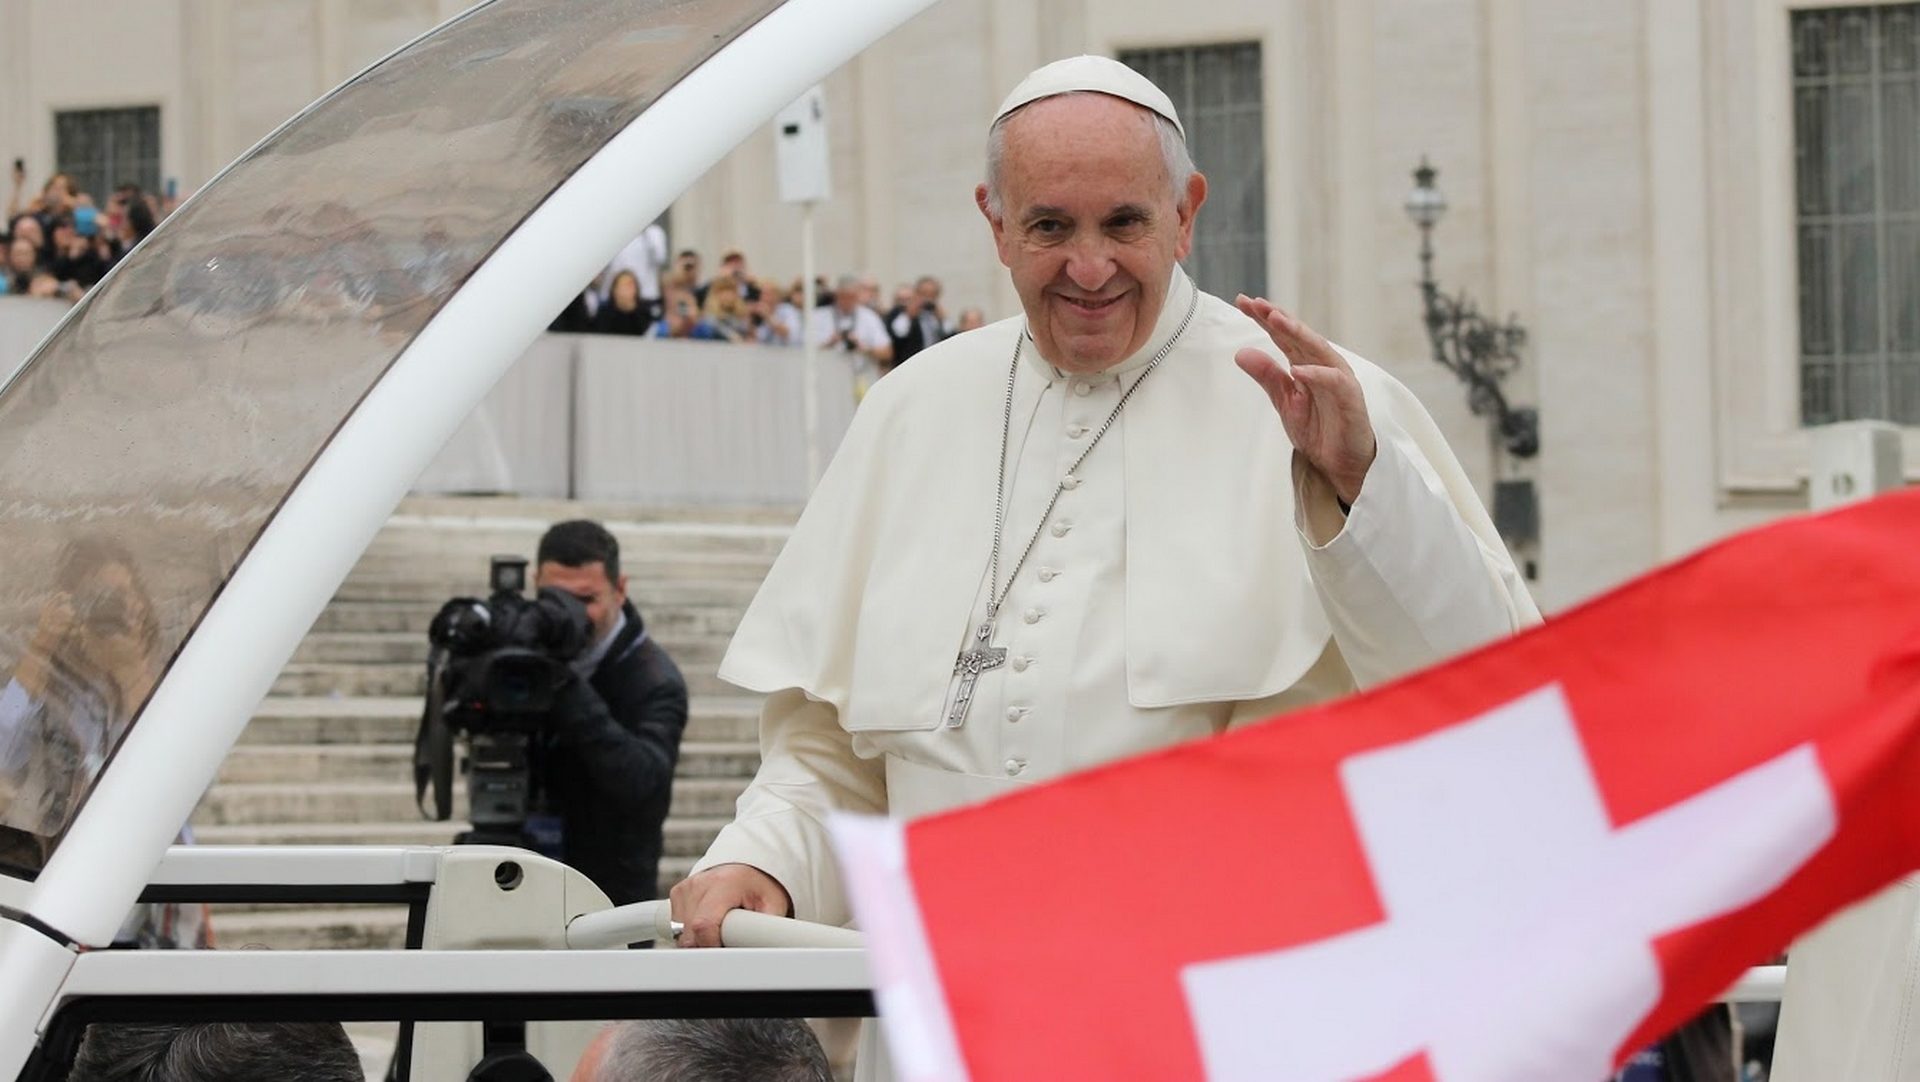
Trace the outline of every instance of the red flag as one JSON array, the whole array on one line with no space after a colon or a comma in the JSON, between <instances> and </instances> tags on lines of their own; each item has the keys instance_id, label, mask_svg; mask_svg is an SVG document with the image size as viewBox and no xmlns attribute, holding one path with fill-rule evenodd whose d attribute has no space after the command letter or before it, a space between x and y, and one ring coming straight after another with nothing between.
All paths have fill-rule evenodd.
<instances>
[{"instance_id":1,"label":"red flag","mask_svg":"<svg viewBox=\"0 0 1920 1082\"><path fill-rule=\"evenodd\" d=\"M1346 701L1060 780L991 803L906 824L844 818L836 824L843 865L869 942L877 996L900 1074L911 1080L1281 1079L1593 1080L1688 1017L1744 971L1832 912L1920 864L1920 609L1920 491L1756 530L1663 569L1522 635Z\"/></svg>"}]
</instances>

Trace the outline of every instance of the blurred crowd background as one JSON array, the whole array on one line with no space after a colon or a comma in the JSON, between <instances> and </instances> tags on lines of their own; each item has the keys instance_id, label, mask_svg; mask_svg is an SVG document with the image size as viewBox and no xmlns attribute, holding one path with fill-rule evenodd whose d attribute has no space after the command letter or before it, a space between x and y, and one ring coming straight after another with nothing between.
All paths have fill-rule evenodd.
<instances>
[{"instance_id":1,"label":"blurred crowd background","mask_svg":"<svg viewBox=\"0 0 1920 1082\"><path fill-rule=\"evenodd\" d=\"M980 307L949 308L940 279L926 274L886 292L877 276L850 273L816 279L810 320L804 280L783 281L756 275L744 251L727 250L712 269L698 250L673 250L664 226L656 222L627 244L609 265L556 317L550 329L557 332L638 336L797 347L811 337L816 347L843 352L854 366L874 378L948 336L984 324ZM178 198L125 182L104 195L83 190L71 174L56 173L32 188L23 161L14 162L4 235L5 271L0 276L0 294L75 303L174 209Z\"/></svg>"},{"instance_id":2,"label":"blurred crowd background","mask_svg":"<svg viewBox=\"0 0 1920 1082\"><path fill-rule=\"evenodd\" d=\"M798 347L811 337L816 347L844 351L857 363L882 373L948 336L982 325L986 318L980 307L949 307L939 278L926 274L886 292L877 276L850 273L816 279L810 320L804 280L785 281L757 275L743 250L725 250L711 271L701 252L688 248L674 252L664 227L656 222L631 241L555 320L550 329L561 332L616 334Z\"/></svg>"},{"instance_id":3,"label":"blurred crowd background","mask_svg":"<svg viewBox=\"0 0 1920 1082\"><path fill-rule=\"evenodd\" d=\"M104 196L82 190L71 175L56 172L36 190L30 190L24 161L13 162L5 228L6 266L0 276L0 294L75 301L94 285L172 209L172 201L126 182Z\"/></svg>"}]
</instances>

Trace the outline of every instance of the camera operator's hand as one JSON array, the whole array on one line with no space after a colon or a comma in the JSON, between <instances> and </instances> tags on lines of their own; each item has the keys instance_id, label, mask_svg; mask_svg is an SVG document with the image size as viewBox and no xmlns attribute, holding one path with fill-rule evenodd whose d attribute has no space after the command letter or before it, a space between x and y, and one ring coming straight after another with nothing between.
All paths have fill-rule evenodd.
<instances>
[{"instance_id":1,"label":"camera operator's hand","mask_svg":"<svg viewBox=\"0 0 1920 1082\"><path fill-rule=\"evenodd\" d=\"M670 892L672 918L684 926L676 945L683 947L719 947L722 921L730 911L742 909L784 917L792 914L792 905L788 893L773 877L751 865L733 863L718 865L698 873L675 885Z\"/></svg>"}]
</instances>

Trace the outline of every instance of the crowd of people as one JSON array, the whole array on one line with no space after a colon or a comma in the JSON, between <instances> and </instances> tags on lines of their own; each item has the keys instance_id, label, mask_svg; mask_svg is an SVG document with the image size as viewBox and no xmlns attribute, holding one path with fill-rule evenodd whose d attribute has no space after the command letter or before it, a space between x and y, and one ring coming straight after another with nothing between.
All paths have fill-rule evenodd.
<instances>
[{"instance_id":1,"label":"crowd of people","mask_svg":"<svg viewBox=\"0 0 1920 1082\"><path fill-rule=\"evenodd\" d=\"M807 321L804 281L781 281L753 275L743 252L726 251L712 277L703 273L701 254L689 248L671 255L665 230L656 223L624 247L611 263L551 324L558 331L799 347L810 333L817 347L843 351L868 382L940 340L986 322L978 307L952 311L944 304L940 280L928 274L884 297L878 279L853 275L815 279L815 319ZM15 160L1 244L6 263L0 270L0 294L76 302L172 210L165 200L133 183L122 184L102 201L82 190L69 173L55 173L35 192L29 189L24 161Z\"/></svg>"},{"instance_id":2,"label":"crowd of people","mask_svg":"<svg viewBox=\"0 0 1920 1082\"><path fill-rule=\"evenodd\" d=\"M704 276L701 254L689 248L671 255L664 229L655 223L622 249L601 275L578 296L551 326L556 331L629 335L798 347L810 333L816 346L850 353L857 367L879 376L944 337L983 325L986 316L978 307L950 311L943 302L941 281L926 275L884 297L877 278L843 274L837 280L815 279L815 319L807 321L804 280L787 282L754 276L742 251L726 251L712 277Z\"/></svg>"},{"instance_id":3,"label":"crowd of people","mask_svg":"<svg viewBox=\"0 0 1920 1082\"><path fill-rule=\"evenodd\" d=\"M73 302L102 279L110 268L153 229L168 209L160 198L129 182L118 187L102 202L80 188L69 174L56 173L35 193L29 193L24 161L14 160L4 233L5 266L0 271L0 293Z\"/></svg>"}]
</instances>

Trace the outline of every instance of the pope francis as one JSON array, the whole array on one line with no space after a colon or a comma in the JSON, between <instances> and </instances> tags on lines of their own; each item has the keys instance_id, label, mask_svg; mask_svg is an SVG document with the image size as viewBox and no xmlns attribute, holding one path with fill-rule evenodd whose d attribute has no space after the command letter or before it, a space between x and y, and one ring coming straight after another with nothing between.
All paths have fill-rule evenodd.
<instances>
[{"instance_id":1,"label":"pope francis","mask_svg":"<svg viewBox=\"0 0 1920 1082\"><path fill-rule=\"evenodd\" d=\"M671 891L684 946L716 945L721 917L740 907L836 924L850 919L824 822L834 808L915 817L1341 695L1483 644L1539 618L1509 557L1431 418L1403 385L1261 298L1227 302L1200 291L1180 268L1207 193L1170 99L1142 76L1107 58L1079 57L1042 67L1013 91L993 123L978 204L1023 305L1023 315L939 343L875 386L731 644L719 675L767 698L761 725L762 768L696 871Z\"/></svg>"}]
</instances>

